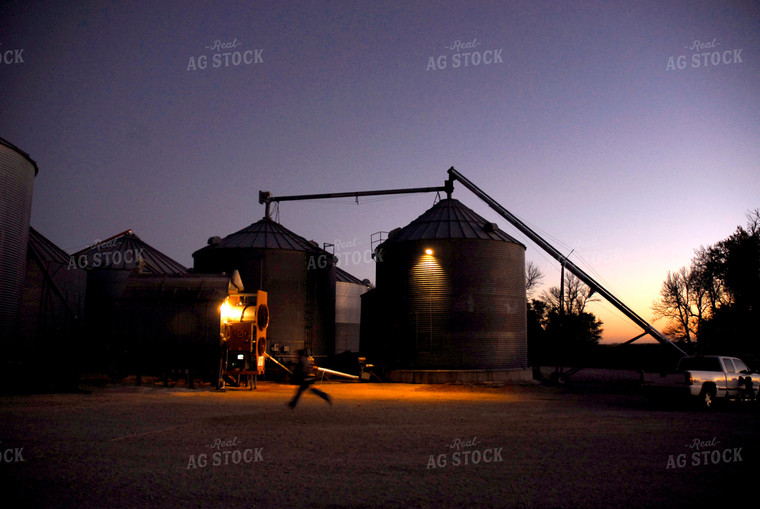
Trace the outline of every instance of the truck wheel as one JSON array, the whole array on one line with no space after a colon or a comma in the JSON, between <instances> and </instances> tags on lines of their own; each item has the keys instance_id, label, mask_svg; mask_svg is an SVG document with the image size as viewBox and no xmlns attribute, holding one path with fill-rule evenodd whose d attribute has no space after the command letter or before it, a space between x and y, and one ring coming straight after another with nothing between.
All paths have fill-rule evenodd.
<instances>
[{"instance_id":1,"label":"truck wheel","mask_svg":"<svg viewBox=\"0 0 760 509\"><path fill-rule=\"evenodd\" d=\"M713 408L715 404L716 392L714 388L708 387L704 387L701 392L699 397L699 401L701 408L705 409L709 409Z\"/></svg>"}]
</instances>

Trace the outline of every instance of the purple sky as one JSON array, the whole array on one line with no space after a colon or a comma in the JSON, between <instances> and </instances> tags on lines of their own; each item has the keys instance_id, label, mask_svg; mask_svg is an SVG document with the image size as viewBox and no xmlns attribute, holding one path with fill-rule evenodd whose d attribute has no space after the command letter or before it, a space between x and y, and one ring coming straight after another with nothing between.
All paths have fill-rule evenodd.
<instances>
[{"instance_id":1,"label":"purple sky","mask_svg":"<svg viewBox=\"0 0 760 509\"><path fill-rule=\"evenodd\" d=\"M230 234L262 218L265 209L257 202L259 189L282 195L442 185L452 165L562 250L621 299L647 319L667 272L688 264L695 248L720 241L745 221L745 212L760 206L760 5L755 0L700 2L604 2L308 2L112 2L4 1L0 11L0 136L28 152L41 168L35 182L32 225L69 253L127 229L181 263L192 267L192 252L204 246L209 236ZM433 204L433 194L375 198L282 203L279 217L284 226L311 240L337 243L341 266L359 277L374 279L374 266L366 261L372 233L406 225ZM541 266L547 285L558 285L559 266L460 185L453 196L528 244L527 258ZM639 331L607 303L592 307L605 323L605 340L629 339ZM479 52L480 65L466 58L463 53ZM214 50L215 40L230 46Z\"/></svg>"}]
</instances>

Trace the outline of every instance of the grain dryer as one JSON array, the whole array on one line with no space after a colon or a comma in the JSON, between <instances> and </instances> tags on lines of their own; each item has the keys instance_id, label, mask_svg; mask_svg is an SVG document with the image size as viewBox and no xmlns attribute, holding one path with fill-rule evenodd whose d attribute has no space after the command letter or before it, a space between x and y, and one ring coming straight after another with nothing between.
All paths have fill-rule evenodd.
<instances>
[{"instance_id":1,"label":"grain dryer","mask_svg":"<svg viewBox=\"0 0 760 509\"><path fill-rule=\"evenodd\" d=\"M256 376L264 374L267 344L266 333L269 322L269 311L267 303L267 291L258 291L254 293L233 293L226 298L220 308L220 329L222 345L220 365L219 389L227 386L241 388L247 385L251 389L255 388Z\"/></svg>"}]
</instances>

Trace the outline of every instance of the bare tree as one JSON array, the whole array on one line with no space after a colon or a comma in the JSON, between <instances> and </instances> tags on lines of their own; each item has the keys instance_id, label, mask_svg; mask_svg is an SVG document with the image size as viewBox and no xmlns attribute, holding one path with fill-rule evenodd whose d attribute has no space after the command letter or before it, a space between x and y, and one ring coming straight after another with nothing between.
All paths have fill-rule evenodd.
<instances>
[{"instance_id":1,"label":"bare tree","mask_svg":"<svg viewBox=\"0 0 760 509\"><path fill-rule=\"evenodd\" d=\"M747 212L747 228L739 227L727 238L711 246L697 249L689 267L684 267L674 273L669 272L660 292L660 297L652 306L656 319L666 318L669 322L664 332L688 343L704 341L707 346L711 344L737 344L748 341L743 348L752 348L752 340L742 339L756 337L752 328L760 316L760 291L760 208ZM731 339L724 336L726 330L749 332L744 334L734 332Z\"/></svg>"},{"instance_id":2,"label":"bare tree","mask_svg":"<svg viewBox=\"0 0 760 509\"><path fill-rule=\"evenodd\" d=\"M713 315L720 307L726 306L732 303L732 295L727 291L722 277L720 277L722 258L723 255L717 247L706 248L702 245L699 249L695 250L695 256L692 260L691 269L691 276L694 280L693 283L699 291L703 291L707 300L709 315ZM706 318L703 312L702 317Z\"/></svg>"},{"instance_id":3,"label":"bare tree","mask_svg":"<svg viewBox=\"0 0 760 509\"><path fill-rule=\"evenodd\" d=\"M528 261L526 268L526 294L529 298L543 279L545 277L538 267L532 261Z\"/></svg>"},{"instance_id":4,"label":"bare tree","mask_svg":"<svg viewBox=\"0 0 760 509\"><path fill-rule=\"evenodd\" d=\"M760 234L760 209L755 209L746 213L747 220L747 227L748 233L752 236Z\"/></svg>"},{"instance_id":5,"label":"bare tree","mask_svg":"<svg viewBox=\"0 0 760 509\"><path fill-rule=\"evenodd\" d=\"M689 268L683 267L675 273L668 272L667 277L661 289L661 298L655 302L652 308L656 319L665 318L671 320L671 326L665 331L691 344L696 337L700 325L709 313L710 295L703 277L698 268Z\"/></svg>"},{"instance_id":6,"label":"bare tree","mask_svg":"<svg viewBox=\"0 0 760 509\"><path fill-rule=\"evenodd\" d=\"M591 298L593 291L575 275L568 272L565 277L564 311L569 314L574 314L579 315L585 311L586 304L595 300ZM552 287L542 293L541 300L547 303L552 310L560 310L561 290L559 287Z\"/></svg>"}]
</instances>

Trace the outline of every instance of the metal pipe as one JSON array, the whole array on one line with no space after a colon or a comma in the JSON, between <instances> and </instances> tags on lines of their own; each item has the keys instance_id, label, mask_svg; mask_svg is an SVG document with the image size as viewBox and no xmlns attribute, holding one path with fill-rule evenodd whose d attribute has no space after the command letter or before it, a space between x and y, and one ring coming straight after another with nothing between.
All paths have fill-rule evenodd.
<instances>
[{"instance_id":1,"label":"metal pipe","mask_svg":"<svg viewBox=\"0 0 760 509\"><path fill-rule=\"evenodd\" d=\"M661 343L670 345L686 357L687 353L642 318L598 283L584 271L577 266L529 227L503 207L455 169L451 167L448 171L450 181L457 180L482 200L524 234L558 261L594 291L602 296L626 316Z\"/></svg>"},{"instance_id":2,"label":"metal pipe","mask_svg":"<svg viewBox=\"0 0 760 509\"><path fill-rule=\"evenodd\" d=\"M273 357L267 353L265 353L265 356L284 369L290 374L293 375L293 372L284 365L278 361Z\"/></svg>"},{"instance_id":3,"label":"metal pipe","mask_svg":"<svg viewBox=\"0 0 760 509\"><path fill-rule=\"evenodd\" d=\"M324 373L336 375L358 380L359 376L352 375L324 368L318 367L315 369Z\"/></svg>"},{"instance_id":4,"label":"metal pipe","mask_svg":"<svg viewBox=\"0 0 760 509\"><path fill-rule=\"evenodd\" d=\"M436 187L430 187L383 190L330 193L284 196L274 197L269 192L259 191L259 203L266 204L273 202L320 199L338 198L345 197L373 196L378 195L403 194L447 191L447 186L438 186Z\"/></svg>"}]
</instances>

